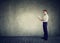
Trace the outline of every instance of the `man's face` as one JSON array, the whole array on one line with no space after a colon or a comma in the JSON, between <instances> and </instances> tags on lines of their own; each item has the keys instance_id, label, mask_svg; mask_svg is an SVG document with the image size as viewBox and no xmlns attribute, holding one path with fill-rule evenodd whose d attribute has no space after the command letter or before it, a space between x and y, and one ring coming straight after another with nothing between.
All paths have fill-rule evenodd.
<instances>
[{"instance_id":1,"label":"man's face","mask_svg":"<svg viewBox=\"0 0 60 43\"><path fill-rule=\"evenodd\" d=\"M48 13L45 11L43 11L44 15L46 15Z\"/></svg>"}]
</instances>

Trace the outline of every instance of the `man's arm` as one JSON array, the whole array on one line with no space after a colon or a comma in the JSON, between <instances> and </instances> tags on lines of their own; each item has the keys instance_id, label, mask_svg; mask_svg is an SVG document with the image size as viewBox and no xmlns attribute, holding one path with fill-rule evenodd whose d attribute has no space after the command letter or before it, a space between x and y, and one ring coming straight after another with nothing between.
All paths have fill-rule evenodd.
<instances>
[{"instance_id":1,"label":"man's arm","mask_svg":"<svg viewBox=\"0 0 60 43\"><path fill-rule=\"evenodd\" d=\"M42 21L44 21L43 18L42 19L39 15L38 19Z\"/></svg>"}]
</instances>

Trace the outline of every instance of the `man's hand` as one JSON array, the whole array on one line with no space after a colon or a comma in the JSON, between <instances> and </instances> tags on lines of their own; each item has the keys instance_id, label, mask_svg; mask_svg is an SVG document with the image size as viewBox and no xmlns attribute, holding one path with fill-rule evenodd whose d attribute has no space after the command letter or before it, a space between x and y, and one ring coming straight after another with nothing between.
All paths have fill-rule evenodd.
<instances>
[{"instance_id":1,"label":"man's hand","mask_svg":"<svg viewBox=\"0 0 60 43\"><path fill-rule=\"evenodd\" d=\"M44 21L39 15L38 19L42 21Z\"/></svg>"},{"instance_id":2,"label":"man's hand","mask_svg":"<svg viewBox=\"0 0 60 43\"><path fill-rule=\"evenodd\" d=\"M41 21L43 21L43 20L39 15L38 19Z\"/></svg>"},{"instance_id":3,"label":"man's hand","mask_svg":"<svg viewBox=\"0 0 60 43\"><path fill-rule=\"evenodd\" d=\"M41 21L44 21L42 18Z\"/></svg>"}]
</instances>

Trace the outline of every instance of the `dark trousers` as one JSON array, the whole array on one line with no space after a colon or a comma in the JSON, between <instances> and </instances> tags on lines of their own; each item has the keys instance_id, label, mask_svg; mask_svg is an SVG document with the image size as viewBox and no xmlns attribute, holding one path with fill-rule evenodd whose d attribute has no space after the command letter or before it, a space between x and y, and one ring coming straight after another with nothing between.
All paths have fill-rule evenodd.
<instances>
[{"instance_id":1,"label":"dark trousers","mask_svg":"<svg viewBox=\"0 0 60 43\"><path fill-rule=\"evenodd\" d=\"M43 22L43 26L44 36L45 39L48 39L48 35L47 26L47 22Z\"/></svg>"}]
</instances>

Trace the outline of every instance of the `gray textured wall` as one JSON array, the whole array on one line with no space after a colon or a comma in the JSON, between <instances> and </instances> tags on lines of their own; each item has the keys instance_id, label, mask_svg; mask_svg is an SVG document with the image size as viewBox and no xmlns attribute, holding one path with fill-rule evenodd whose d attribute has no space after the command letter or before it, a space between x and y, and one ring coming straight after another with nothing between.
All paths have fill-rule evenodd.
<instances>
[{"instance_id":1,"label":"gray textured wall","mask_svg":"<svg viewBox=\"0 0 60 43\"><path fill-rule=\"evenodd\" d=\"M28 0L22 1L13 0L9 1L0 1L1 2L0 5L0 35L3 36L1 35L6 36L31 36L29 35L34 36L36 35L39 36L43 35L42 22L37 19L37 16L40 16L38 15L42 16L43 15L42 11L43 9L47 9L48 11L49 18L48 27L48 31L50 36L59 36L60 35L59 30L60 30L59 27L60 23L58 22L60 22L59 17L60 16L59 13L60 15L59 10L60 12L59 7L59 2L57 1L53 1L49 0L51 1L45 0L38 0L34 1L36 0L30 1L29 0L27 1Z\"/></svg>"}]
</instances>

